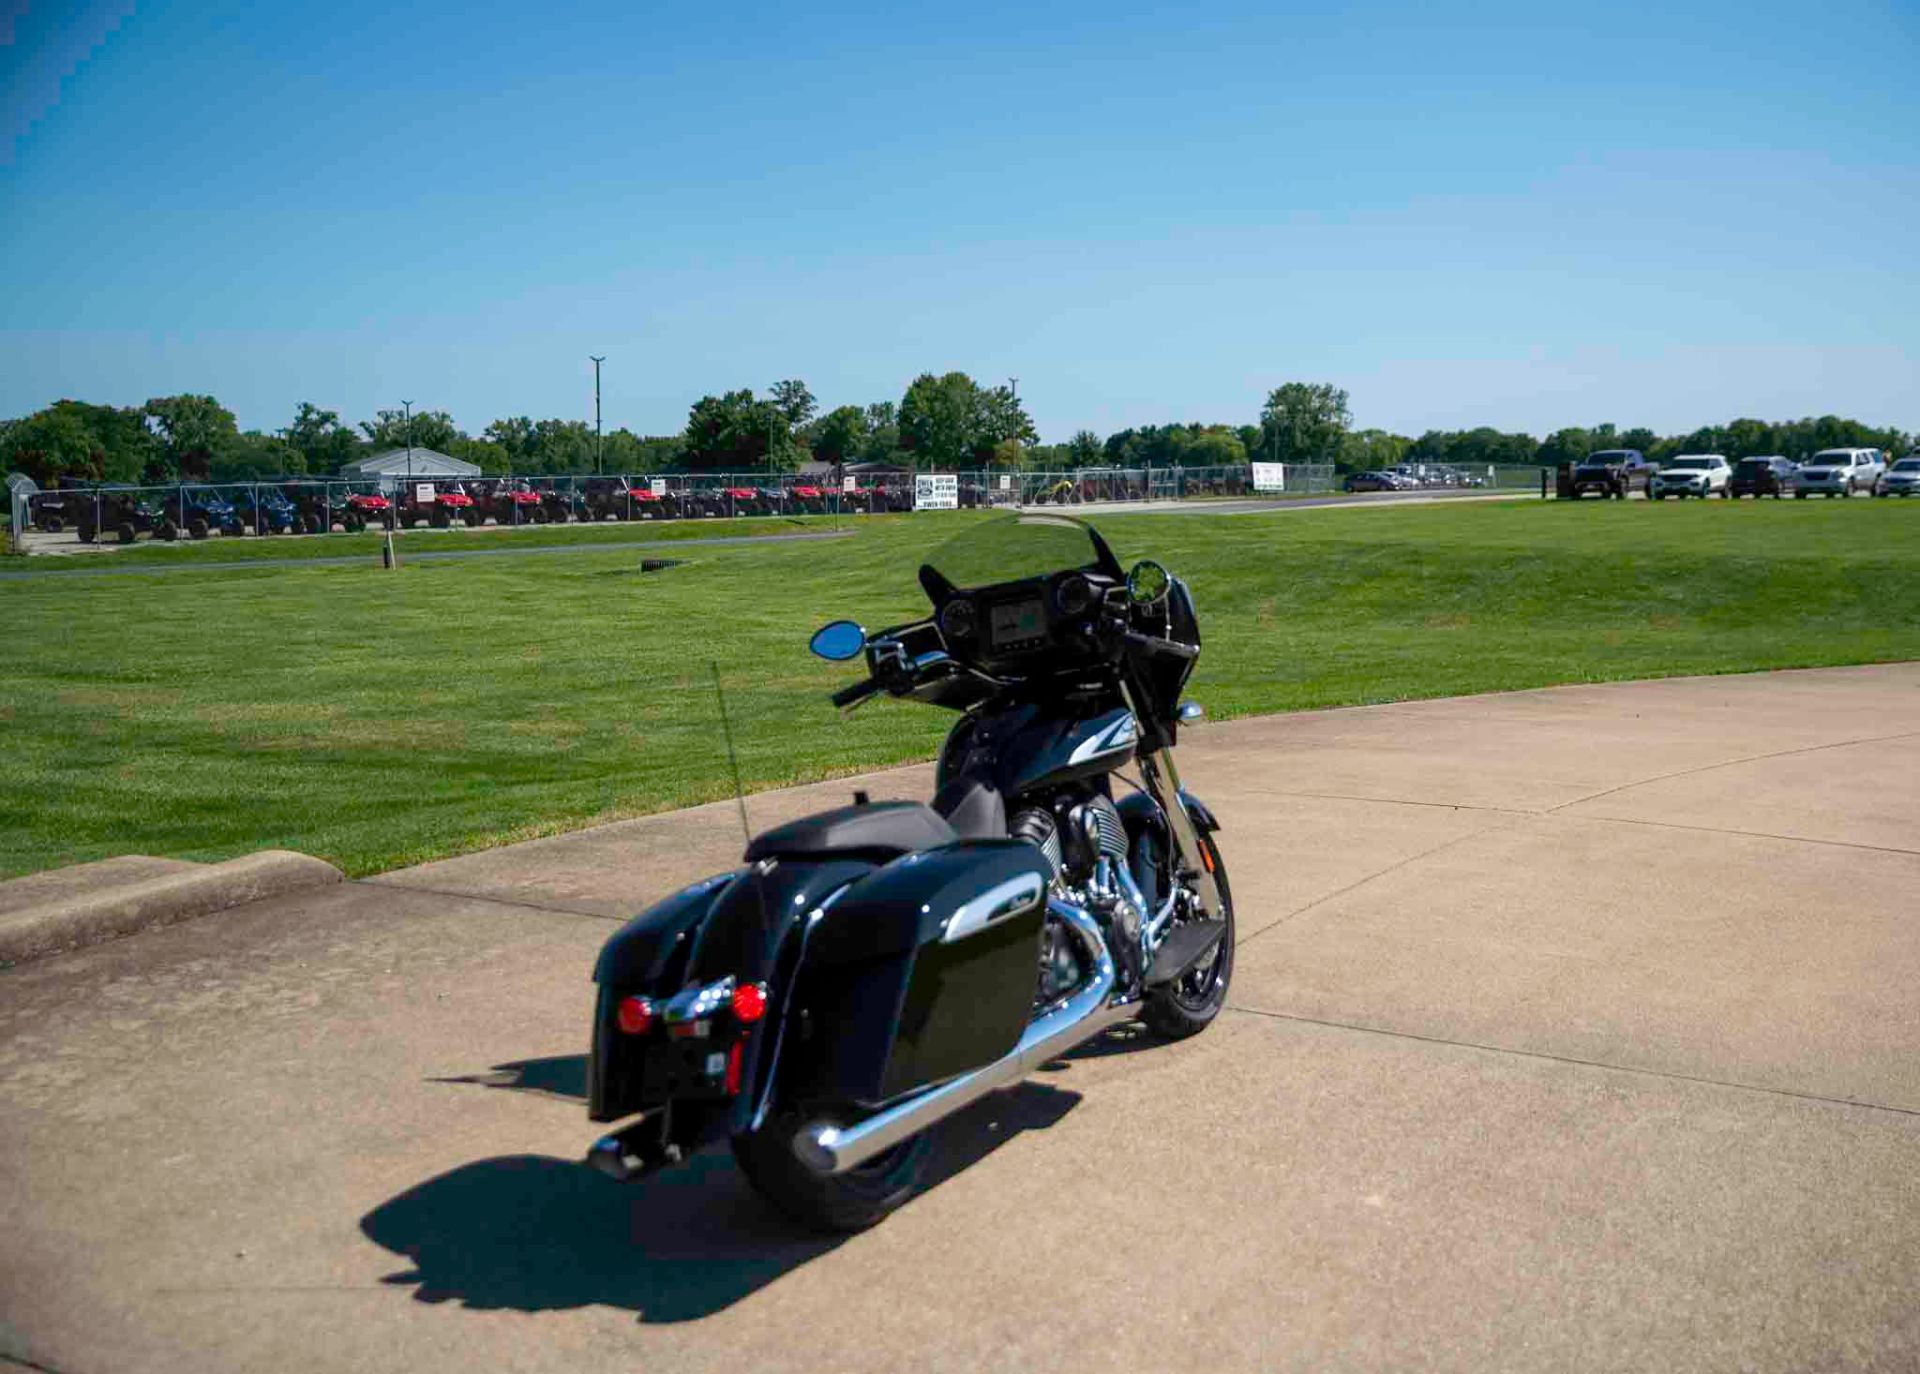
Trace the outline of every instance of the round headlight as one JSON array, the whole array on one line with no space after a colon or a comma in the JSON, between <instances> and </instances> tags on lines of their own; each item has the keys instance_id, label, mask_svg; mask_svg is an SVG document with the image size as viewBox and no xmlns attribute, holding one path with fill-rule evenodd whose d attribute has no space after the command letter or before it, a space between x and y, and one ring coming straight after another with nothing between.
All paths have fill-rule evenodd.
<instances>
[{"instance_id":1,"label":"round headlight","mask_svg":"<svg viewBox=\"0 0 1920 1374\"><path fill-rule=\"evenodd\" d=\"M1087 579L1076 574L1068 577L1058 584L1055 594L1056 606L1063 617L1073 618L1083 615L1091 608L1094 598L1092 586Z\"/></svg>"},{"instance_id":2,"label":"round headlight","mask_svg":"<svg viewBox=\"0 0 1920 1374\"><path fill-rule=\"evenodd\" d=\"M951 640L971 638L976 628L976 611L971 601L964 599L956 599L948 602L940 613L939 624L944 635Z\"/></svg>"}]
</instances>

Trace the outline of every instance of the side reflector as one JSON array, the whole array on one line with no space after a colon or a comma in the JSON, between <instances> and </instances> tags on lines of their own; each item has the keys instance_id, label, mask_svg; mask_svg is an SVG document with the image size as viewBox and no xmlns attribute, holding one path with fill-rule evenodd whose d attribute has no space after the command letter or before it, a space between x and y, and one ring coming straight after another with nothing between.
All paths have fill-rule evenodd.
<instances>
[{"instance_id":1,"label":"side reflector","mask_svg":"<svg viewBox=\"0 0 1920 1374\"><path fill-rule=\"evenodd\" d=\"M735 1041L728 1052L725 1074L725 1091L728 1096L738 1095L741 1085L744 1041Z\"/></svg>"},{"instance_id":2,"label":"side reflector","mask_svg":"<svg viewBox=\"0 0 1920 1374\"><path fill-rule=\"evenodd\" d=\"M767 990L764 984L741 984L732 994L732 1011L738 1021L748 1024L756 1022L764 1016L767 1004Z\"/></svg>"},{"instance_id":3,"label":"side reflector","mask_svg":"<svg viewBox=\"0 0 1920 1374\"><path fill-rule=\"evenodd\" d=\"M629 996L620 1002L617 1009L617 1024L622 1032L632 1035L640 1035L649 1030L654 1020L654 1010L650 1001L640 996Z\"/></svg>"}]
</instances>

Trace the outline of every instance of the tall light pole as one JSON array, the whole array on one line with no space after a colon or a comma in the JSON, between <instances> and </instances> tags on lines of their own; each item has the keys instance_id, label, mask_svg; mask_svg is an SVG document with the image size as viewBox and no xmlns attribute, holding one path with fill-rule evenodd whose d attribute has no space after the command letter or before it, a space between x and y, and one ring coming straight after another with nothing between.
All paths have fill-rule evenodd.
<instances>
[{"instance_id":1,"label":"tall light pole","mask_svg":"<svg viewBox=\"0 0 1920 1374\"><path fill-rule=\"evenodd\" d=\"M411 467L413 453L411 415L411 407L413 403L409 400L403 400L403 405L405 409L406 445L406 457L407 483L410 491L412 478ZM396 512L400 502L395 501Z\"/></svg>"},{"instance_id":2,"label":"tall light pole","mask_svg":"<svg viewBox=\"0 0 1920 1374\"><path fill-rule=\"evenodd\" d=\"M596 475L602 474L603 465L603 444L601 424L601 365L605 360L604 356L589 356L595 367L595 416L596 438Z\"/></svg>"}]
</instances>

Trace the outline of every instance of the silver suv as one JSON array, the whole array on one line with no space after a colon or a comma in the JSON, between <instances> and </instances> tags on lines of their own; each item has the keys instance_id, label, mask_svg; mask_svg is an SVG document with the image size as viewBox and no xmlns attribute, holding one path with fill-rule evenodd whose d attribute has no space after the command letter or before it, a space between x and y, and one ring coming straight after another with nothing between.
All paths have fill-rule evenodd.
<instances>
[{"instance_id":1,"label":"silver suv","mask_svg":"<svg viewBox=\"0 0 1920 1374\"><path fill-rule=\"evenodd\" d=\"M1797 499L1804 499L1811 494L1851 496L1855 490L1871 491L1885 470L1884 455L1876 448L1839 448L1820 451L1802 463L1796 476L1795 493Z\"/></svg>"}]
</instances>

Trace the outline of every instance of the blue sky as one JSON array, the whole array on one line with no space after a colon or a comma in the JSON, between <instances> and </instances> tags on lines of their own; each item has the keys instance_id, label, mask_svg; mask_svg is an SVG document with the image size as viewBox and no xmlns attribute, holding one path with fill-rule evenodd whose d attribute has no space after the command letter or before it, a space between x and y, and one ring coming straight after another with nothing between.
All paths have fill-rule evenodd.
<instances>
[{"instance_id":1,"label":"blue sky","mask_svg":"<svg viewBox=\"0 0 1920 1374\"><path fill-rule=\"evenodd\" d=\"M6 127L0 155L0 414L20 414L65 395L124 404L183 390L214 392L250 427L280 427L304 398L359 418L407 397L476 431L503 413L591 418L592 353L605 354L605 423L670 434L702 393L801 376L825 405L897 398L915 373L960 368L987 382L1014 376L1044 438L1178 420L1253 420L1266 390L1288 379L1330 380L1350 390L1356 422L1409 432L1484 424L1535 432L1606 419L1675 431L1745 413L1770 418L1831 411L1920 430L1920 4L1164 6L578 6L53 4L0 0Z\"/></svg>"}]
</instances>

